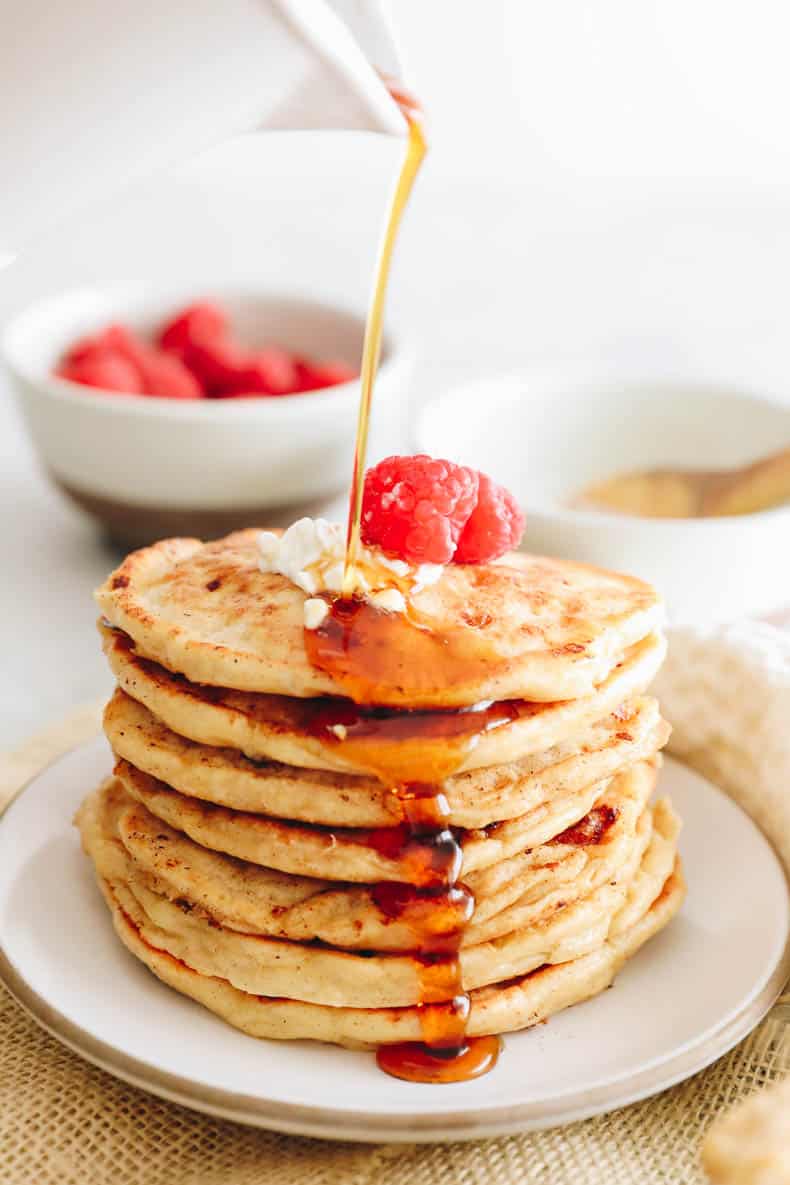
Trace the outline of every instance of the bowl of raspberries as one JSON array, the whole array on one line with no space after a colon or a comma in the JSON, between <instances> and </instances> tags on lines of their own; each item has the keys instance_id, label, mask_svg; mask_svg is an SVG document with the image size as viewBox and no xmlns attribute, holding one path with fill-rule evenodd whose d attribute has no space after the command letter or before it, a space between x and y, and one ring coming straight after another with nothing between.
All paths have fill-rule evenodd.
<instances>
[{"instance_id":1,"label":"bowl of raspberries","mask_svg":"<svg viewBox=\"0 0 790 1185\"><path fill-rule=\"evenodd\" d=\"M100 522L123 546L136 545L170 534L210 535L253 522L272 524L315 509L348 485L353 456L364 316L318 301L245 292L176 295L154 300L145 292L77 290L39 302L6 325L1 345L4 361L42 465L62 492ZM385 339L376 395L376 415L384 421L402 399L408 368L406 354Z\"/></svg>"}]
</instances>

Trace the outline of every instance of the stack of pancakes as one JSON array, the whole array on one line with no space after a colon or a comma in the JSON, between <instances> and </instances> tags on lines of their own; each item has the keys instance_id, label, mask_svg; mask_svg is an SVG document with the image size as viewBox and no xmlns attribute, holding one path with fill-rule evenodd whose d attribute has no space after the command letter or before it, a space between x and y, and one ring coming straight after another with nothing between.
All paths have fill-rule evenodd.
<instances>
[{"instance_id":1,"label":"stack of pancakes","mask_svg":"<svg viewBox=\"0 0 790 1185\"><path fill-rule=\"evenodd\" d=\"M448 566L436 584L414 595L410 608L422 631L439 641L436 662L410 665L408 647L389 646L371 659L375 683L317 663L303 624L305 593L285 578L259 569L254 530L210 544L173 539L131 555L98 591L105 651L119 685L105 711L104 728L116 758L115 774L84 802L77 817L83 841L122 942L164 981L255 1037L320 1039L354 1047L422 1040L426 1007L442 998L434 977L427 1001L423 937L456 942L461 986L470 997L469 1035L500 1033L529 1026L607 986L623 963L676 913L684 894L676 847L679 823L668 801L649 802L668 731L655 700L643 694L664 657L660 607L651 589L636 580L559 561L514 555L488 566ZM473 722L452 745L454 772L441 779L447 826L461 853L460 881L471 893L420 895L400 798L382 775L371 734L384 720L388 768L400 744L435 770L437 753L448 754L441 725L450 718ZM488 657L449 669L441 656L455 645ZM353 705L365 685L376 689L373 709Z\"/></svg>"}]
</instances>

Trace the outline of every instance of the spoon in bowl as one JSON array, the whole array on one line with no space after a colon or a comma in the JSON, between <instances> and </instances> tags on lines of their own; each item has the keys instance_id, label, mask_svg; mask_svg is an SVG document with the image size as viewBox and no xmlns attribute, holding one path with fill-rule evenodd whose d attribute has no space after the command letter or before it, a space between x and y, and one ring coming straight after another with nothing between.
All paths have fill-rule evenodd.
<instances>
[{"instance_id":1,"label":"spoon in bowl","mask_svg":"<svg viewBox=\"0 0 790 1185\"><path fill-rule=\"evenodd\" d=\"M588 486L572 503L576 506L644 517L692 518L748 514L778 506L790 501L790 447L743 466L716 470L692 470L661 468L622 474Z\"/></svg>"}]
</instances>

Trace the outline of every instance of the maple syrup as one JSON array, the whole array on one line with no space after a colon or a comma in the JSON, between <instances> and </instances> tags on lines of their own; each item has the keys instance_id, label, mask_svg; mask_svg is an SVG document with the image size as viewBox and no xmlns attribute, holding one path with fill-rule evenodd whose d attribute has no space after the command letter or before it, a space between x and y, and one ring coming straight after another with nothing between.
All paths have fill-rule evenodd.
<instances>
[{"instance_id":1,"label":"maple syrup","mask_svg":"<svg viewBox=\"0 0 790 1185\"><path fill-rule=\"evenodd\" d=\"M360 544L362 497L373 390L380 356L386 293L392 256L403 214L427 149L421 109L415 98L397 84L385 79L390 93L399 106L409 127L406 151L391 200L376 264L373 292L367 315L360 375L360 400L350 500L342 596L349 599L355 587L355 570Z\"/></svg>"},{"instance_id":2,"label":"maple syrup","mask_svg":"<svg viewBox=\"0 0 790 1185\"><path fill-rule=\"evenodd\" d=\"M332 675L349 697L359 703L371 705L381 696L388 705L410 708L433 707L446 701L448 688L470 686L492 677L506 668L506 661L478 631L469 628L433 629L430 622L418 620L407 612L389 613L359 596L343 597L330 603L330 612L317 629L306 631L306 646L312 665Z\"/></svg>"},{"instance_id":3,"label":"maple syrup","mask_svg":"<svg viewBox=\"0 0 790 1185\"><path fill-rule=\"evenodd\" d=\"M385 917L401 919L414 933L413 961L418 980L422 1041L381 1047L377 1064L389 1074L415 1082L452 1082L475 1077L494 1067L499 1052L498 1037L466 1038L471 999L463 989L459 954L465 927L474 912L474 896L459 880L463 852L457 835L448 824L450 810L441 784L459 769L483 733L513 720L520 710L518 706L485 704L472 709L414 711L441 703L442 692L459 683L477 681L498 661L468 630L448 638L399 613L385 613L355 595L366 456L373 389L380 353L386 289L394 245L402 216L427 148L419 106L412 96L393 84L389 89L408 122L408 145L388 211L367 319L360 379L361 389L341 597L331 602L324 622L315 630L305 630L305 648L313 665L330 674L350 700L313 701L306 727L324 743L339 742L350 759L376 776L390 789L402 820L399 826L358 833L360 841L399 861L406 881L374 886L372 897ZM404 705L405 711L358 708L383 702Z\"/></svg>"},{"instance_id":4,"label":"maple syrup","mask_svg":"<svg viewBox=\"0 0 790 1185\"><path fill-rule=\"evenodd\" d=\"M474 912L474 897L467 887L458 883L440 888L432 893L419 890L412 885L395 882L383 882L372 887L372 897L379 910L387 917L404 923L413 933L420 953L424 955L452 955L457 953L458 938Z\"/></svg>"},{"instance_id":5,"label":"maple syrup","mask_svg":"<svg viewBox=\"0 0 790 1185\"><path fill-rule=\"evenodd\" d=\"M500 1045L497 1037L466 1038L470 1001L463 988L459 954L465 928L474 913L474 896L459 880L463 854L457 833L449 824L450 809L442 783L462 767L482 735L535 710L533 705L517 700L432 711L366 707L353 701L335 698L309 701L295 710L302 712L302 726L324 743L341 745L345 756L380 779L389 788L402 823L396 826L348 833L347 837L368 845L399 864L404 881L375 885L371 895L384 916L401 920L414 934L413 960L419 986L419 1008L423 1041L380 1047L377 1064L388 1073L414 1082L452 1082L479 1076L494 1066ZM329 613L319 630L305 630L305 644L311 659L358 699L363 689L375 704L377 690L391 677L389 651L393 622L396 627L402 615L386 614L360 599L333 601ZM422 659L422 630L407 630L399 636L398 660L409 671ZM355 637L360 619L364 629Z\"/></svg>"},{"instance_id":6,"label":"maple syrup","mask_svg":"<svg viewBox=\"0 0 790 1185\"><path fill-rule=\"evenodd\" d=\"M492 1035L469 1039L445 1056L440 1048L419 1043L405 1043L380 1047L377 1053L377 1063L382 1070L395 1077L414 1082L442 1084L461 1081L468 1081L488 1073L496 1065L501 1047L500 1039Z\"/></svg>"}]
</instances>

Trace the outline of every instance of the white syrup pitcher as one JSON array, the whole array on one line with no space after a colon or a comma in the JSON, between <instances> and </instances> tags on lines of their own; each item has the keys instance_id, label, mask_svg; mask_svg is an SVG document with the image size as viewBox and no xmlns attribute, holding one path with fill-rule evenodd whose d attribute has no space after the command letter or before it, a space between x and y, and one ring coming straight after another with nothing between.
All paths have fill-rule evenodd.
<instances>
[{"instance_id":1,"label":"white syrup pitcher","mask_svg":"<svg viewBox=\"0 0 790 1185\"><path fill-rule=\"evenodd\" d=\"M0 255L13 256L26 242L69 214L112 193L125 184L234 135L252 129L356 129L404 136L407 125L377 72L399 78L400 64L384 10L378 0L23 0L0 0Z\"/></svg>"}]
</instances>

